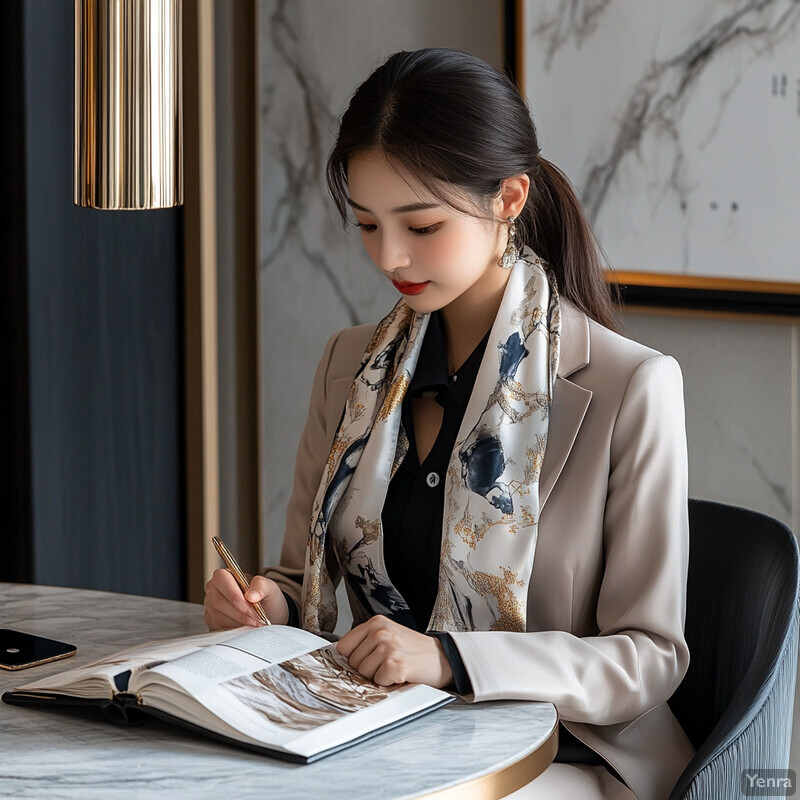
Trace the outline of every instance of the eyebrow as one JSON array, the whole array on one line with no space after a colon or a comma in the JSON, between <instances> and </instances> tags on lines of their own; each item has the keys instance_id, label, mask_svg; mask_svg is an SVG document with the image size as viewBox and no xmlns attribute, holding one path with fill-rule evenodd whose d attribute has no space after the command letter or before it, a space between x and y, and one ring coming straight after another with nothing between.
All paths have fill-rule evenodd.
<instances>
[{"instance_id":1,"label":"eyebrow","mask_svg":"<svg viewBox=\"0 0 800 800\"><path fill-rule=\"evenodd\" d=\"M441 207L436 203L432 203L419 202L405 205L391 209L391 213L399 214L432 209ZM355 202L351 198L347 198L348 204L352 207L366 213L371 213L368 209Z\"/></svg>"}]
</instances>

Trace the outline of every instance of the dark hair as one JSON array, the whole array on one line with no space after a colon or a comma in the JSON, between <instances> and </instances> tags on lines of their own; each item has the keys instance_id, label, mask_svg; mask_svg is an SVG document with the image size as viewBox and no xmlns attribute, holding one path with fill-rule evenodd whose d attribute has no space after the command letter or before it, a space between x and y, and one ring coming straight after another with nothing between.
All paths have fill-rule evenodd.
<instances>
[{"instance_id":1,"label":"dark hair","mask_svg":"<svg viewBox=\"0 0 800 800\"><path fill-rule=\"evenodd\" d=\"M348 218L347 168L350 157L374 148L421 183L432 195L454 209L465 210L459 201L484 204L498 193L505 178L524 173L532 180L528 200L517 221L519 238L552 266L560 292L593 319L616 331L613 294L605 279L603 255L568 179L556 166L541 157L537 135L526 104L516 87L505 75L478 58L454 49L432 48L393 54L356 90L342 118L338 138L328 160L326 182L345 226Z\"/></svg>"}]
</instances>

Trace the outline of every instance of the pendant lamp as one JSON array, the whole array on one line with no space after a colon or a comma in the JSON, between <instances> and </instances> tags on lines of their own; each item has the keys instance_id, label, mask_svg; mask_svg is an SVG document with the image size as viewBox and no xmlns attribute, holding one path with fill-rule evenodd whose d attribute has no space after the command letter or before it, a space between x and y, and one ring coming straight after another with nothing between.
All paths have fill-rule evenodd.
<instances>
[{"instance_id":1,"label":"pendant lamp","mask_svg":"<svg viewBox=\"0 0 800 800\"><path fill-rule=\"evenodd\" d=\"M102 209L153 209L171 207L183 203L182 93L182 0L75 0L75 32L74 200L77 205Z\"/></svg>"}]
</instances>

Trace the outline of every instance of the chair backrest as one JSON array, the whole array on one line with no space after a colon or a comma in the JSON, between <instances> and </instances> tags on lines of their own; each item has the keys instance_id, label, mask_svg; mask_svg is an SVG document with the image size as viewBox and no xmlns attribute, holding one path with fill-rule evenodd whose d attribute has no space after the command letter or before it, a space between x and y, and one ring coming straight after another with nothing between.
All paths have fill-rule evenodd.
<instances>
[{"instance_id":1,"label":"chair backrest","mask_svg":"<svg viewBox=\"0 0 800 800\"><path fill-rule=\"evenodd\" d=\"M690 544L686 630L691 657L688 672L669 704L698 752L684 776L687 780L734 743L761 710L779 681L793 694L797 644L799 571L797 542L787 526L761 513L708 501L689 500ZM766 746L772 750L775 766L787 766L793 702L789 701L789 708L770 715L768 723L779 730L769 731ZM771 765L753 761L763 768Z\"/></svg>"}]
</instances>

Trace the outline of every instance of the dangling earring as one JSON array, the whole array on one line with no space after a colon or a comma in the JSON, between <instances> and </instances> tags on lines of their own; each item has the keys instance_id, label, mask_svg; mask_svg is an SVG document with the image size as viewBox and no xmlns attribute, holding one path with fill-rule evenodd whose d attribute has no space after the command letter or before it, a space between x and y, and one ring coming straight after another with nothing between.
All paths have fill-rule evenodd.
<instances>
[{"instance_id":1,"label":"dangling earring","mask_svg":"<svg viewBox=\"0 0 800 800\"><path fill-rule=\"evenodd\" d=\"M509 226L507 246L502 256L497 263L502 269L511 269L516 263L519 257L519 252L517 246L516 239L517 231L515 223L515 217L511 216L508 219Z\"/></svg>"}]
</instances>

